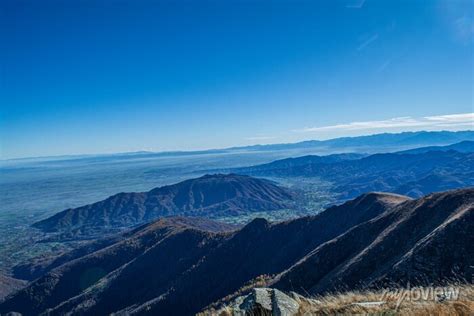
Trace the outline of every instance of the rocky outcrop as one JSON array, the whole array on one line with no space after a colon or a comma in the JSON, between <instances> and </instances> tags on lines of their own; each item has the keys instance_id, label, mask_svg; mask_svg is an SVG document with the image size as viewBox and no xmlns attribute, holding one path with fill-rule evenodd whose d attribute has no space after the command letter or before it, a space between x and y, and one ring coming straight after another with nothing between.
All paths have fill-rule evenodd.
<instances>
[{"instance_id":1,"label":"rocky outcrop","mask_svg":"<svg viewBox=\"0 0 474 316\"><path fill-rule=\"evenodd\" d=\"M288 295L277 289L265 288L254 288L250 293L244 296L239 296L231 302L218 310L207 310L200 314L201 316L228 315L236 316L257 315L286 316L294 316L298 314L300 307L300 305L298 301Z\"/></svg>"},{"instance_id":2,"label":"rocky outcrop","mask_svg":"<svg viewBox=\"0 0 474 316\"><path fill-rule=\"evenodd\" d=\"M323 315L445 315L471 315L474 308L474 285L457 283L436 288L437 295L433 293L433 288L428 287L404 288L386 288L373 291L346 291L331 293L315 298L302 296L294 292L284 293L273 288L254 289L249 294L240 296L217 309L207 308L197 316L243 316L266 315L271 316L275 315L298 316ZM284 296L285 302L272 304L272 308L268 308L268 300L274 299L279 296ZM255 291L261 291L265 293L265 301L259 300L259 296L255 295ZM418 297L417 299L408 299L411 295ZM285 308L290 304L294 308ZM251 302L244 306L244 301Z\"/></svg>"}]
</instances>

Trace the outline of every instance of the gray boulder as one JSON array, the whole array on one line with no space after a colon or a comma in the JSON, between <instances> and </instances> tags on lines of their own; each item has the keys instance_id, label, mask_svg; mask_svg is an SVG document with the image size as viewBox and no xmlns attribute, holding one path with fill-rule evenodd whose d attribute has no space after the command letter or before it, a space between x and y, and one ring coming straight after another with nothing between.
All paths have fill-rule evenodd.
<instances>
[{"instance_id":1,"label":"gray boulder","mask_svg":"<svg viewBox=\"0 0 474 316\"><path fill-rule=\"evenodd\" d=\"M300 305L297 301L284 293L276 289L266 288L254 288L251 293L245 296L241 296L236 298L228 305L216 312L212 313L214 315L219 315L230 314L234 316L263 315L261 316L293 316L297 315Z\"/></svg>"},{"instance_id":2,"label":"gray boulder","mask_svg":"<svg viewBox=\"0 0 474 316\"><path fill-rule=\"evenodd\" d=\"M272 304L272 309L273 315L280 316L291 316L296 315L300 307L298 302L284 293L276 289L273 289Z\"/></svg>"}]
</instances>

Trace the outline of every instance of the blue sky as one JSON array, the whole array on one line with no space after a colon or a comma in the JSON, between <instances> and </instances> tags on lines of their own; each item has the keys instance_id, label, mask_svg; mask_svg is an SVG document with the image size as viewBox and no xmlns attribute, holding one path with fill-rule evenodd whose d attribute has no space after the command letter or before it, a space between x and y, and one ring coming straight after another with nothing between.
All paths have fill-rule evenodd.
<instances>
[{"instance_id":1,"label":"blue sky","mask_svg":"<svg viewBox=\"0 0 474 316\"><path fill-rule=\"evenodd\" d=\"M143 150L187 150L264 143L273 143L407 130L473 129L473 64L474 38L473 5L470 0L414 0L266 1L262 0L220 1L99 1L1 0L1 25L0 153L2 158L68 154L103 153Z\"/></svg>"}]
</instances>

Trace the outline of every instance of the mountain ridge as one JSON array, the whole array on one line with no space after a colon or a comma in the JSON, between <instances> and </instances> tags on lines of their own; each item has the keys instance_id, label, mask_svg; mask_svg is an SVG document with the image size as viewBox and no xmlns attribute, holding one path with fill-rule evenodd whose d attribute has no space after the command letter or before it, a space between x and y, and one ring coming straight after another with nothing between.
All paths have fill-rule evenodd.
<instances>
[{"instance_id":1,"label":"mountain ridge","mask_svg":"<svg viewBox=\"0 0 474 316\"><path fill-rule=\"evenodd\" d=\"M318 177L334 184L333 191L339 194L340 199L353 198L365 192L376 191L390 192L417 197L434 192L460 188L474 185L474 153L468 151L464 152L459 152L451 149L457 147L470 148L470 142L463 142L434 151L418 149L414 152L406 151L391 153L381 153L350 159L343 159L335 161L327 160L318 156L305 156L297 158L277 160L268 164L263 164L249 167L232 169L232 172L256 176L275 177Z\"/></svg>"},{"instance_id":2,"label":"mountain ridge","mask_svg":"<svg viewBox=\"0 0 474 316\"><path fill-rule=\"evenodd\" d=\"M33 227L41 229L46 232L77 231L81 234L120 227L128 227L146 222L158 217L180 216L201 216L234 215L246 212L287 208L294 199L294 193L267 180L254 178L245 175L227 174L217 174L213 175L205 175L199 178L186 180L173 185L169 185L153 189L147 192L129 193L120 193L98 202L73 209L68 209L58 213L44 220L34 223Z\"/></svg>"},{"instance_id":3,"label":"mountain ridge","mask_svg":"<svg viewBox=\"0 0 474 316\"><path fill-rule=\"evenodd\" d=\"M423 153L433 151L447 151L452 150L464 153L470 153L474 152L474 141L465 140L460 142L445 146L435 146L421 147L403 151L399 152L400 153Z\"/></svg>"},{"instance_id":4,"label":"mountain ridge","mask_svg":"<svg viewBox=\"0 0 474 316\"><path fill-rule=\"evenodd\" d=\"M4 309L0 306L0 312L16 306L25 306L20 312L27 314L38 314L43 310L57 306L61 309L66 309L79 304L76 300L87 299L95 300L94 295L102 297L91 312L101 314L107 309L106 305L115 302L117 309L124 308L134 300L140 300L143 304L148 297L140 295L138 288L148 289L157 295L167 295L170 306L162 306L161 313L170 313L180 299L189 295L181 292L198 284L202 285L200 290L193 294L195 298L198 292L206 296L207 303L237 289L242 283L265 272L275 273L294 262L317 245L338 235L355 224L362 222L384 211L394 204L408 200L410 198L381 194L367 194L354 201L350 201L340 206L335 206L318 215L272 225L264 219L256 219L237 231L218 234L204 231L184 225L167 224L170 219L161 219L156 222L144 225L144 229L135 229L128 238L75 257L59 266L55 267L31 283L29 287L13 296L10 301L5 302ZM204 246L209 244L208 250L203 257L197 257L186 266L179 276L164 266L164 262L169 262L170 268L176 264L170 259L181 260L179 256L173 257L174 250L185 249L190 253L200 253ZM100 279L105 288L101 286L92 292L93 298L84 293L81 297L74 298L84 290L84 286L91 286ZM131 288L134 283L137 287L137 297L126 294L117 301L117 294L120 288ZM79 286L82 276L95 267L101 267L101 273L93 274L86 285ZM182 303L182 314L197 303L187 304ZM168 279L156 287L149 284L164 278ZM157 262L161 262L162 269L153 269ZM119 280L113 271L118 271L123 278ZM148 271L145 278L140 276L144 271ZM175 289L168 293L170 285Z\"/></svg>"},{"instance_id":5,"label":"mountain ridge","mask_svg":"<svg viewBox=\"0 0 474 316\"><path fill-rule=\"evenodd\" d=\"M285 290L294 289L298 285L298 291L316 294L343 288L374 287L395 283L401 280L406 284L410 283L424 285L437 284L462 277L467 278L472 272L470 256L474 250L469 246L474 239L469 233L474 223L474 189L462 189L430 195L423 199L410 201L396 206L390 211L351 229L331 242L322 245L306 256L297 264L275 278L274 287ZM448 228L450 237L442 241L438 248L431 245L441 232L446 233ZM432 250L439 249L435 253L428 255L420 255L419 251L426 251L427 244ZM317 270L309 267L317 263L321 267L335 267L327 271ZM332 249L345 249L346 254ZM451 251L443 251L447 246ZM344 243L352 245L345 248ZM366 233L372 231L371 235Z\"/></svg>"},{"instance_id":6,"label":"mountain ridge","mask_svg":"<svg viewBox=\"0 0 474 316\"><path fill-rule=\"evenodd\" d=\"M267 285L283 290L310 291L314 293L323 293L344 287L373 286L387 282L409 282L413 285L439 281L455 276L470 276L473 263L470 231L474 222L474 188L467 188L428 195L418 200L396 194L368 193L316 215L278 223L270 223L263 219L256 219L240 229L221 233L195 229L183 223L178 227L168 225L164 219L135 230L130 237L54 268L8 299L0 305L0 313L17 309L27 315L45 312L54 315L72 312L89 315L119 312L125 314L168 314L191 315L211 304L239 291L242 286L253 282L264 274ZM105 270L79 287L81 276L92 267L100 267ZM432 266L438 267L430 273Z\"/></svg>"},{"instance_id":7,"label":"mountain ridge","mask_svg":"<svg viewBox=\"0 0 474 316\"><path fill-rule=\"evenodd\" d=\"M279 150L287 148L302 148L320 146L332 146L338 148L346 148L366 146L376 147L381 145L393 147L394 144L400 145L417 147L429 145L448 145L465 140L474 141L474 131L468 130L464 131L425 131L411 132L389 133L384 133L368 135L336 138L325 140L310 140L293 143L274 144L262 145L255 145L240 147L232 147L228 149L274 150Z\"/></svg>"},{"instance_id":8,"label":"mountain ridge","mask_svg":"<svg viewBox=\"0 0 474 316\"><path fill-rule=\"evenodd\" d=\"M384 146L388 148L392 148L391 151L398 151L403 149L393 149L395 144L398 146L408 146L412 148L423 146L431 146L448 145L465 140L474 141L474 130L465 130L463 131L424 131L392 133L383 133L368 135L335 138L324 140L308 140L290 143L266 144L262 144L243 146L236 146L223 148L207 149L192 151L165 151L161 152L145 151L126 152L109 154L60 155L58 156L48 156L30 157L6 159L0 159L0 163L5 162L37 160L63 160L90 159L113 157L131 158L134 156L151 157L192 155L199 154L219 154L244 150L259 151L263 150L265 151L304 148L317 148L326 149L332 146L338 150L346 148L359 147L376 148L379 146Z\"/></svg>"}]
</instances>

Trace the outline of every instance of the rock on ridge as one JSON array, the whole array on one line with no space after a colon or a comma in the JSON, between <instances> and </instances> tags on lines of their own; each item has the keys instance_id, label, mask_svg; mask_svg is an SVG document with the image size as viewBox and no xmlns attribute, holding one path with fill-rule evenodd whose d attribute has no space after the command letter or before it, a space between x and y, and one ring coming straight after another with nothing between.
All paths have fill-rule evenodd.
<instances>
[{"instance_id":1,"label":"rock on ridge","mask_svg":"<svg viewBox=\"0 0 474 316\"><path fill-rule=\"evenodd\" d=\"M288 316L292 316L297 315L300 308L299 302L294 298L293 298L279 290L270 288L254 288L250 293L245 296L239 296L227 305L216 311L207 310L200 314L201 316L214 315L228 315L229 313L234 316L257 315Z\"/></svg>"}]
</instances>

